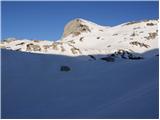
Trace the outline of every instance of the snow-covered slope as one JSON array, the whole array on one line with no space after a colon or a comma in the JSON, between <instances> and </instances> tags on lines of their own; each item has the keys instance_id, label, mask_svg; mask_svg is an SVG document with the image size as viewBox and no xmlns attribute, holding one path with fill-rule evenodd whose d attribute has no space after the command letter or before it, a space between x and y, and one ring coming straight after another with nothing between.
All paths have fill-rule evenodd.
<instances>
[{"instance_id":1,"label":"snow-covered slope","mask_svg":"<svg viewBox=\"0 0 160 120\"><path fill-rule=\"evenodd\" d=\"M2 42L0 46L3 48L20 51L49 54L54 54L72 56L84 55L105 54L114 54L114 53L119 51L137 53L141 53L154 49L158 48L158 20L152 20L136 22L131 22L112 27L102 26L96 24L86 20L80 19L76 19L71 21L65 26L63 35L61 39L54 42L52 41L48 41L26 40L12 40L12 39Z\"/></svg>"},{"instance_id":2,"label":"snow-covered slope","mask_svg":"<svg viewBox=\"0 0 160 120\"><path fill-rule=\"evenodd\" d=\"M14 51L2 50L2 118L73 118L158 118L158 56L152 56L151 58L139 60L125 60L118 62L105 62L100 60L92 61L84 60L78 57L73 57L58 55L51 55L33 54ZM69 66L71 70L67 72L61 70L61 66Z\"/></svg>"},{"instance_id":3,"label":"snow-covered slope","mask_svg":"<svg viewBox=\"0 0 160 120\"><path fill-rule=\"evenodd\" d=\"M158 60L159 56L158 51L158 20L152 20L137 22L131 22L112 27L105 26L101 26L83 19L75 19L66 25L62 38L54 42L52 41L26 40L28 39L20 40L11 38L0 43L1 48L2 88L2 118L81 118L158 118L159 114L158 107Z\"/></svg>"}]
</instances>

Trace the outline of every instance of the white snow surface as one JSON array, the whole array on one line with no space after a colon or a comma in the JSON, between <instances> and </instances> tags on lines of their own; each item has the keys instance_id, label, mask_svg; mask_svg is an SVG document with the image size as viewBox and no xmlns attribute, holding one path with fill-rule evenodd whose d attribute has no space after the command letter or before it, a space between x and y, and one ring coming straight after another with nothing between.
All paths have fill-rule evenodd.
<instances>
[{"instance_id":1,"label":"white snow surface","mask_svg":"<svg viewBox=\"0 0 160 120\"><path fill-rule=\"evenodd\" d=\"M158 118L158 57L154 56L150 58L141 60L126 60L115 62L107 62L99 60L94 61L90 61L73 57L58 55L51 55L33 54L14 51L2 50L2 118L45 118L115 118L151 118ZM66 65L70 67L72 71L64 72L59 70L62 65Z\"/></svg>"}]
</instances>

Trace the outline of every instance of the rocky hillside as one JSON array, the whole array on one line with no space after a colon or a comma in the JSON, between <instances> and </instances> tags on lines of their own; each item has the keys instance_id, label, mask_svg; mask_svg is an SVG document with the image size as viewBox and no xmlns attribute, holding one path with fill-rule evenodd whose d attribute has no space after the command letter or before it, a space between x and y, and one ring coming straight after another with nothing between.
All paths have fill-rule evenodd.
<instances>
[{"instance_id":1,"label":"rocky hillside","mask_svg":"<svg viewBox=\"0 0 160 120\"><path fill-rule=\"evenodd\" d=\"M21 40L18 40L14 38L10 38L2 41L0 45L0 47L6 49L19 51L36 53L51 54L55 54L71 56L87 55L94 59L96 59L97 55L107 55L107 59L109 56L109 59L115 57L119 56L121 58L128 59L140 59L144 57L142 56L137 55L157 48L158 48L158 20L149 20L137 22L130 22L115 26L111 27L105 26L101 26L89 21L81 19L76 19L71 21L65 26L63 35L60 40L55 41L35 40L29 40L25 39ZM159 53L155 53L152 55L156 55Z\"/></svg>"}]
</instances>

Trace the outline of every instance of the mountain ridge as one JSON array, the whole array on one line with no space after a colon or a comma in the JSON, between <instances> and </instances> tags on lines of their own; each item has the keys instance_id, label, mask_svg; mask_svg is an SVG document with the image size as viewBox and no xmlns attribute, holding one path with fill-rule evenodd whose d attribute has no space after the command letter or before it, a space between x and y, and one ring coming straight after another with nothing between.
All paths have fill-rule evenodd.
<instances>
[{"instance_id":1,"label":"mountain ridge","mask_svg":"<svg viewBox=\"0 0 160 120\"><path fill-rule=\"evenodd\" d=\"M125 54L130 52L141 53L146 52L146 51L158 48L158 20L148 20L136 22L129 22L121 24L116 26L110 27L102 26L97 24L81 18L77 18L77 19L72 20L64 27L64 31L61 39L54 42L55 41L49 41L27 40L28 39L21 40L11 39L4 41L1 42L0 47L6 49L14 50L18 51L35 53L50 54L59 54L73 56L84 55L105 54L113 54L118 53Z\"/></svg>"}]
</instances>

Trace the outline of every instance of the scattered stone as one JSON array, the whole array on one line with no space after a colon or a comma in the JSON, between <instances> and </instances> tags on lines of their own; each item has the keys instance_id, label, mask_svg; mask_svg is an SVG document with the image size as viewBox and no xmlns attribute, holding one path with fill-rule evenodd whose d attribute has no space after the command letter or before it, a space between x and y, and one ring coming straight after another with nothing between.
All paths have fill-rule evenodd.
<instances>
[{"instance_id":1,"label":"scattered stone","mask_svg":"<svg viewBox=\"0 0 160 120\"><path fill-rule=\"evenodd\" d=\"M82 42L84 37L82 37L78 40Z\"/></svg>"},{"instance_id":2,"label":"scattered stone","mask_svg":"<svg viewBox=\"0 0 160 120\"><path fill-rule=\"evenodd\" d=\"M39 45L35 45L31 43L29 44L27 44L26 48L27 46L27 51L41 51L41 49Z\"/></svg>"},{"instance_id":3,"label":"scattered stone","mask_svg":"<svg viewBox=\"0 0 160 120\"><path fill-rule=\"evenodd\" d=\"M90 57L95 60L97 59L92 55L87 55Z\"/></svg>"},{"instance_id":4,"label":"scattered stone","mask_svg":"<svg viewBox=\"0 0 160 120\"><path fill-rule=\"evenodd\" d=\"M140 31L139 33L144 33L144 31Z\"/></svg>"},{"instance_id":5,"label":"scattered stone","mask_svg":"<svg viewBox=\"0 0 160 120\"><path fill-rule=\"evenodd\" d=\"M52 49L57 50L58 50L58 45L55 43L54 43L50 46L52 46Z\"/></svg>"},{"instance_id":6,"label":"scattered stone","mask_svg":"<svg viewBox=\"0 0 160 120\"><path fill-rule=\"evenodd\" d=\"M152 32L154 33L147 33L150 35L147 37L143 37L146 38L148 40L153 39L157 38L155 37L159 35L158 34L157 32Z\"/></svg>"},{"instance_id":7,"label":"scattered stone","mask_svg":"<svg viewBox=\"0 0 160 120\"><path fill-rule=\"evenodd\" d=\"M15 50L17 51L21 51L21 48L17 49Z\"/></svg>"},{"instance_id":8,"label":"scattered stone","mask_svg":"<svg viewBox=\"0 0 160 120\"><path fill-rule=\"evenodd\" d=\"M137 59L135 60L139 59L143 59L144 58L140 56L133 53L131 53L128 51L121 49L117 51L113 54L110 55L113 57L120 57L124 59L135 59L133 60Z\"/></svg>"},{"instance_id":9,"label":"scattered stone","mask_svg":"<svg viewBox=\"0 0 160 120\"><path fill-rule=\"evenodd\" d=\"M133 22L129 22L124 25L130 25L135 24L140 22L131 21Z\"/></svg>"},{"instance_id":10,"label":"scattered stone","mask_svg":"<svg viewBox=\"0 0 160 120\"><path fill-rule=\"evenodd\" d=\"M116 33L111 36L117 36L119 34Z\"/></svg>"},{"instance_id":11,"label":"scattered stone","mask_svg":"<svg viewBox=\"0 0 160 120\"><path fill-rule=\"evenodd\" d=\"M154 26L154 24L152 23L148 23L145 25L150 26Z\"/></svg>"},{"instance_id":12,"label":"scattered stone","mask_svg":"<svg viewBox=\"0 0 160 120\"><path fill-rule=\"evenodd\" d=\"M52 45L43 45L43 48L46 49L50 48Z\"/></svg>"},{"instance_id":13,"label":"scattered stone","mask_svg":"<svg viewBox=\"0 0 160 120\"><path fill-rule=\"evenodd\" d=\"M143 57L139 56L133 56L131 53L128 57L130 58L128 59L135 60L143 59Z\"/></svg>"},{"instance_id":14,"label":"scattered stone","mask_svg":"<svg viewBox=\"0 0 160 120\"><path fill-rule=\"evenodd\" d=\"M25 44L26 43L22 42L18 44L16 44L16 46Z\"/></svg>"},{"instance_id":15,"label":"scattered stone","mask_svg":"<svg viewBox=\"0 0 160 120\"><path fill-rule=\"evenodd\" d=\"M135 32L134 32L130 35L132 36L136 36Z\"/></svg>"},{"instance_id":16,"label":"scattered stone","mask_svg":"<svg viewBox=\"0 0 160 120\"><path fill-rule=\"evenodd\" d=\"M74 31L73 36L77 36L80 35L80 32L75 32Z\"/></svg>"},{"instance_id":17,"label":"scattered stone","mask_svg":"<svg viewBox=\"0 0 160 120\"><path fill-rule=\"evenodd\" d=\"M132 29L135 29L133 30L140 29L140 27L136 27Z\"/></svg>"},{"instance_id":18,"label":"scattered stone","mask_svg":"<svg viewBox=\"0 0 160 120\"><path fill-rule=\"evenodd\" d=\"M107 56L107 57L100 58L100 59L105 61L108 62L114 62L115 60L115 58L111 56Z\"/></svg>"},{"instance_id":19,"label":"scattered stone","mask_svg":"<svg viewBox=\"0 0 160 120\"><path fill-rule=\"evenodd\" d=\"M39 43L41 41L37 40L33 40L33 42Z\"/></svg>"},{"instance_id":20,"label":"scattered stone","mask_svg":"<svg viewBox=\"0 0 160 120\"><path fill-rule=\"evenodd\" d=\"M72 53L74 54L78 54L78 52L81 53L79 49L77 48L71 48Z\"/></svg>"},{"instance_id":21,"label":"scattered stone","mask_svg":"<svg viewBox=\"0 0 160 120\"><path fill-rule=\"evenodd\" d=\"M104 31L102 30L98 30L102 32Z\"/></svg>"},{"instance_id":22,"label":"scattered stone","mask_svg":"<svg viewBox=\"0 0 160 120\"><path fill-rule=\"evenodd\" d=\"M151 46L148 45L143 43L141 43L137 41L130 42L131 46L132 45L143 47L147 48Z\"/></svg>"},{"instance_id":23,"label":"scattered stone","mask_svg":"<svg viewBox=\"0 0 160 120\"><path fill-rule=\"evenodd\" d=\"M100 39L100 37L97 37L97 39Z\"/></svg>"},{"instance_id":24,"label":"scattered stone","mask_svg":"<svg viewBox=\"0 0 160 120\"><path fill-rule=\"evenodd\" d=\"M67 72L71 70L72 69L68 66L61 66L60 69L60 71Z\"/></svg>"},{"instance_id":25,"label":"scattered stone","mask_svg":"<svg viewBox=\"0 0 160 120\"><path fill-rule=\"evenodd\" d=\"M61 46L61 52L64 52L65 50L63 46Z\"/></svg>"}]
</instances>

